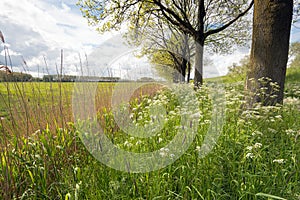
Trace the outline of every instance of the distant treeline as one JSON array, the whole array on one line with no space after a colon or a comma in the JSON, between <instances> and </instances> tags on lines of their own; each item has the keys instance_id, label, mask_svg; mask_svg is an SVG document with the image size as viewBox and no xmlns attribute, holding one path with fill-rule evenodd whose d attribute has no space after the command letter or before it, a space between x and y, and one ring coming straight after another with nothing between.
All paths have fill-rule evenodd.
<instances>
[{"instance_id":1,"label":"distant treeline","mask_svg":"<svg viewBox=\"0 0 300 200\"><path fill-rule=\"evenodd\" d=\"M118 77L104 77L84 76L79 76L65 75L61 76L57 75L44 75L43 78L37 78L32 76L32 75L25 73L14 72L12 73L8 73L4 71L0 71L0 82L79 82L77 81L86 82L116 82L120 80L120 78Z\"/></svg>"},{"instance_id":2,"label":"distant treeline","mask_svg":"<svg viewBox=\"0 0 300 200\"><path fill-rule=\"evenodd\" d=\"M118 77L105 77L87 76L79 76L65 75L61 76L57 75L44 75L42 79L42 81L47 82L81 82L79 81L86 82L116 82L120 80L120 78Z\"/></svg>"},{"instance_id":3,"label":"distant treeline","mask_svg":"<svg viewBox=\"0 0 300 200\"><path fill-rule=\"evenodd\" d=\"M45 75L41 78L34 77L30 74L17 72L8 73L4 71L0 71L0 82L120 82L131 82L134 80L124 80L119 78L121 77L106 77L86 76L81 76L65 75L59 76L61 75ZM135 81L140 82L153 82L156 81L152 78L147 77L143 77Z\"/></svg>"},{"instance_id":4,"label":"distant treeline","mask_svg":"<svg viewBox=\"0 0 300 200\"><path fill-rule=\"evenodd\" d=\"M23 82L34 81L35 79L32 75L24 73L15 72L11 73L8 73L4 71L0 71L0 82Z\"/></svg>"}]
</instances>

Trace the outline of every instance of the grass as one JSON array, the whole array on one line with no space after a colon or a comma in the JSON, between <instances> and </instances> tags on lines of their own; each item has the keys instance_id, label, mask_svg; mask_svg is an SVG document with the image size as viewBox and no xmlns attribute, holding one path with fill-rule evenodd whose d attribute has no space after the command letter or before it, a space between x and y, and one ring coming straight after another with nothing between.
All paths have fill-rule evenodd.
<instances>
[{"instance_id":1,"label":"grass","mask_svg":"<svg viewBox=\"0 0 300 200\"><path fill-rule=\"evenodd\" d=\"M31 82L21 83L16 83L8 82L0 84L0 101L1 99L0 108L0 116L5 123L3 124L8 132L12 133L21 132L27 135L39 129L44 129L48 123L50 127L64 126L64 122L72 121L71 114L71 104L72 84L68 83L64 84L42 83Z\"/></svg>"},{"instance_id":2,"label":"grass","mask_svg":"<svg viewBox=\"0 0 300 200\"><path fill-rule=\"evenodd\" d=\"M97 86L96 104L97 114L96 122L102 125L104 134L110 139L115 146L128 151L142 153L157 150L161 159L176 157L164 147L183 129L181 116L187 112L184 106L192 101L191 108L196 105L199 109L191 110L199 115L197 126L198 130L196 136L185 153L167 167L144 173L133 173L128 166L128 172L113 169L100 162L89 152L90 148L83 145L83 138L88 136L74 122L71 102L74 83L0 83L1 94L0 153L0 199L7 199L296 199L300 199L300 99L300 76L297 70L289 71L287 77L286 96L283 106L258 106L249 110L241 109L244 97L242 82L229 81L225 86L226 115L223 128L216 145L208 155L203 158L199 158L199 152L210 125L213 121L212 97L209 84L197 92L197 104L191 100L192 96L182 93L185 98L181 101L176 95L177 90L163 89L159 86L149 85L135 92L128 106L124 108L124 113L129 112L133 125L144 128L150 127L158 121L158 113L165 121L164 125L157 123L162 128L151 137L145 138L129 135L123 130L119 120L114 117L111 102L113 84L102 83ZM130 86L125 83L117 99L127 94ZM153 113L155 106L160 110Z\"/></svg>"}]
</instances>

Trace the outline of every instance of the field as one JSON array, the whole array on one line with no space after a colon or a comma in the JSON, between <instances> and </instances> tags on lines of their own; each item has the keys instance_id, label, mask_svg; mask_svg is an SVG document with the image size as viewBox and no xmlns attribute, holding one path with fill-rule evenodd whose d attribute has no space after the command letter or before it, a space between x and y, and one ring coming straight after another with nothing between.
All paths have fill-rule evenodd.
<instances>
[{"instance_id":1,"label":"field","mask_svg":"<svg viewBox=\"0 0 300 200\"><path fill-rule=\"evenodd\" d=\"M116 93L116 84L106 83L89 84L85 83L0 83L1 142L0 147L0 199L7 199L218 199L300 199L300 75L299 70L290 69L287 76L286 95L283 106L266 106L258 105L252 109L247 109L243 106L245 95L242 82L234 81L227 77L223 78L225 82L219 90L215 79L207 81L214 83L207 84L192 95L192 87L179 85L174 88L165 88L158 84L148 84L137 90L128 96L135 86L130 83L121 83ZM97 154L97 150L109 151L106 145L111 142L114 146L113 150L122 149L128 152L142 153L157 152L153 159L127 160L112 152ZM221 130L219 135L215 135L211 143L206 143L206 135L212 130ZM121 102L127 98L130 103L126 106L120 103L117 107L111 99ZM91 103L93 109L82 109L86 102ZM175 141L179 134L184 134L183 140ZM128 118L134 126L126 126ZM89 117L95 115L91 123ZM92 134L86 130L96 130ZM101 127L101 131L93 128ZM87 120L77 120L82 118Z\"/></svg>"}]
</instances>

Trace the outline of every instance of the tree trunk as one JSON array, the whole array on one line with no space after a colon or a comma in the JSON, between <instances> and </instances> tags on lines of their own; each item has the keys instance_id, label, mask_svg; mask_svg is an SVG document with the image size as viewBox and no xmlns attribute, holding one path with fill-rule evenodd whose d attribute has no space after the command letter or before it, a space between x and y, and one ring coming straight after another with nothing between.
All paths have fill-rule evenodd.
<instances>
[{"instance_id":1,"label":"tree trunk","mask_svg":"<svg viewBox=\"0 0 300 200\"><path fill-rule=\"evenodd\" d=\"M257 102L261 102L265 105L273 105L283 102L284 86L286 71L288 57L290 33L293 9L293 0L255 0L254 3L253 28L251 53L250 60L250 68L247 74L246 90L252 94L248 100L250 106ZM279 86L279 90L275 91L269 83L263 83L258 80L264 77L268 77L273 82L277 82ZM259 93L261 86L266 88L264 95L256 95Z\"/></svg>"},{"instance_id":2,"label":"tree trunk","mask_svg":"<svg viewBox=\"0 0 300 200\"><path fill-rule=\"evenodd\" d=\"M204 41L200 39L196 38L195 41L195 70L194 83L195 89L203 84L203 53L204 53L203 49Z\"/></svg>"},{"instance_id":3,"label":"tree trunk","mask_svg":"<svg viewBox=\"0 0 300 200\"><path fill-rule=\"evenodd\" d=\"M186 73L187 65L188 62L187 61L185 58L182 58L181 71L181 82L185 82Z\"/></svg>"},{"instance_id":4,"label":"tree trunk","mask_svg":"<svg viewBox=\"0 0 300 200\"><path fill-rule=\"evenodd\" d=\"M169 53L171 56L173 60L174 64L173 81L175 83L180 83L182 81L182 77L181 77L182 75L185 76L185 74L183 74L182 67L183 62L182 61L183 59L181 57L174 53L169 51Z\"/></svg>"},{"instance_id":5,"label":"tree trunk","mask_svg":"<svg viewBox=\"0 0 300 200\"><path fill-rule=\"evenodd\" d=\"M192 63L191 58L191 48L189 44L188 44L187 53L187 62L188 60L187 67L187 83L190 83L191 71L191 61ZM186 42L188 43L188 41Z\"/></svg>"},{"instance_id":6,"label":"tree trunk","mask_svg":"<svg viewBox=\"0 0 300 200\"><path fill-rule=\"evenodd\" d=\"M189 60L188 65L188 70L187 79L187 83L190 83L191 67L191 63Z\"/></svg>"},{"instance_id":7,"label":"tree trunk","mask_svg":"<svg viewBox=\"0 0 300 200\"><path fill-rule=\"evenodd\" d=\"M188 38L189 40L188 35L184 34L182 37L182 43L181 50L180 54L181 52L180 58L181 56L180 62L181 60L180 67L181 78L180 82L185 82L187 68L188 66L187 67L188 61L188 53L189 49Z\"/></svg>"}]
</instances>

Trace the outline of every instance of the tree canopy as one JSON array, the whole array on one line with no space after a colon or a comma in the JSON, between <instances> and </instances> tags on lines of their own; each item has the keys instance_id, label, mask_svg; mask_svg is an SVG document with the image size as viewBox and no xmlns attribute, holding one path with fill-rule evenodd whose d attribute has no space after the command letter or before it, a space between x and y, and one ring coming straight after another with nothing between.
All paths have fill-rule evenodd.
<instances>
[{"instance_id":1,"label":"tree canopy","mask_svg":"<svg viewBox=\"0 0 300 200\"><path fill-rule=\"evenodd\" d=\"M195 43L195 84L201 84L203 80L203 47L206 42L209 44L215 43L221 49L224 41L231 45L230 39L240 42L243 41L234 36L241 33L246 34L249 28L242 28L240 23L235 23L249 11L253 5L253 1L245 0L236 1L226 0L201 0L199 1L189 0L115 0L109 1L105 0L101 1L93 0L79 0L78 5L80 5L83 14L88 20L91 25L98 26L98 30L101 32L112 30L119 30L124 24L131 28L138 30L146 31L149 26L157 23L157 19L162 19L178 29L182 34L186 34L194 39ZM231 31L224 32L225 28Z\"/></svg>"}]
</instances>

